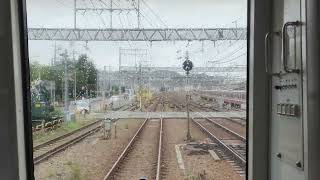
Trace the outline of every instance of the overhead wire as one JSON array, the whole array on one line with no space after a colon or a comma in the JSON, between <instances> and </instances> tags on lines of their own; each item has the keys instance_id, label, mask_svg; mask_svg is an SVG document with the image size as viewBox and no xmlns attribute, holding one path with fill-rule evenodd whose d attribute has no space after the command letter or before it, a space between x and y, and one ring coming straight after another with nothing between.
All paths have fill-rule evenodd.
<instances>
[{"instance_id":1,"label":"overhead wire","mask_svg":"<svg viewBox=\"0 0 320 180\"><path fill-rule=\"evenodd\" d=\"M239 48L241 49L232 50L233 51L223 56L223 58L219 58L219 60L212 61L215 63L222 61L226 58L231 56L233 55L240 50L246 47L246 43L245 46L241 47ZM242 36L238 36L238 38L232 42L229 46L230 47L227 47L227 51L223 51L223 53L221 54L225 54L225 52L228 52L228 49L232 49L230 48L234 46L239 42L241 42L243 41L239 38ZM215 45L216 48L222 47L221 46L226 44L229 41L225 41L225 40L219 44ZM218 53L211 59L215 59L222 55ZM239 18L232 22L236 22L239 21L242 17ZM227 25L226 25L222 28L226 28ZM229 42L231 42L230 40Z\"/></svg>"},{"instance_id":2,"label":"overhead wire","mask_svg":"<svg viewBox=\"0 0 320 180\"><path fill-rule=\"evenodd\" d=\"M120 14L121 12L118 14L118 18L122 29L126 28L125 27L122 21ZM114 1L112 1L113 4L119 8L121 8L119 4L115 4L117 3ZM132 47L133 49L133 46L131 42L129 41L127 41L127 42L131 49Z\"/></svg>"},{"instance_id":3,"label":"overhead wire","mask_svg":"<svg viewBox=\"0 0 320 180\"><path fill-rule=\"evenodd\" d=\"M90 26L96 26L94 25L99 24L99 20L98 22L97 19L93 18L95 22L93 25L92 22L93 24L92 19L90 21L88 18L85 14L86 14L85 10L82 14L82 15L84 18L86 22L86 24L90 24ZM83 4L82 4L84 7L84 9L88 7L90 7L87 3L86 1L82 1Z\"/></svg>"},{"instance_id":4,"label":"overhead wire","mask_svg":"<svg viewBox=\"0 0 320 180\"><path fill-rule=\"evenodd\" d=\"M161 17L156 13L155 14L154 10L147 4L148 3L143 0L141 0L146 7L153 13L156 18L158 18L161 23L167 28L168 28L167 24L163 21Z\"/></svg>"},{"instance_id":5,"label":"overhead wire","mask_svg":"<svg viewBox=\"0 0 320 180\"><path fill-rule=\"evenodd\" d=\"M139 9L140 13L149 24L153 27L161 27L158 23L158 22L153 20L150 16L149 13L142 8Z\"/></svg>"},{"instance_id":6,"label":"overhead wire","mask_svg":"<svg viewBox=\"0 0 320 180\"><path fill-rule=\"evenodd\" d=\"M101 20L104 26L107 27L107 26L104 20L101 16L102 15L98 13L97 10L94 10L94 11L98 16ZM89 0L94 9L97 9L92 0Z\"/></svg>"},{"instance_id":7,"label":"overhead wire","mask_svg":"<svg viewBox=\"0 0 320 180\"><path fill-rule=\"evenodd\" d=\"M133 1L132 6L133 4L133 6L137 11L137 13L141 14L139 15L143 17L145 21L151 25L153 27L157 27L157 25L154 26L153 22L152 24L153 21L148 19L148 16L143 14L144 10L141 8L140 7L138 12L138 6L137 8L136 2Z\"/></svg>"},{"instance_id":8,"label":"overhead wire","mask_svg":"<svg viewBox=\"0 0 320 180\"><path fill-rule=\"evenodd\" d=\"M58 1L58 4L62 7L74 8L73 7L72 5L67 5L64 3L65 1L56 0L57 3Z\"/></svg>"},{"instance_id":9,"label":"overhead wire","mask_svg":"<svg viewBox=\"0 0 320 180\"><path fill-rule=\"evenodd\" d=\"M228 61L224 61L218 64L224 64L235 61L236 60L240 57L241 57L247 54L247 52L245 52L237 56L227 60Z\"/></svg>"},{"instance_id":10,"label":"overhead wire","mask_svg":"<svg viewBox=\"0 0 320 180\"><path fill-rule=\"evenodd\" d=\"M214 56L214 61L212 62L216 62L224 59L229 57L233 55L239 51L245 48L246 47L246 43L244 44L243 45L233 49L232 51L226 54L224 53L220 54L219 55L215 57ZM224 56L220 57L218 57L222 55L223 54L225 54ZM226 52L228 51L223 51Z\"/></svg>"},{"instance_id":11,"label":"overhead wire","mask_svg":"<svg viewBox=\"0 0 320 180\"><path fill-rule=\"evenodd\" d=\"M223 40L220 44L218 43L215 44L215 47L218 48L227 43L227 42L231 42L232 41ZM237 36L239 37L231 43L232 44L228 46L231 47L238 42L241 41L241 36ZM227 28L228 24L227 24L225 25L220 29L222 29ZM237 22L243 17L241 17L239 18L232 22ZM218 53L214 56L218 56L220 54Z\"/></svg>"}]
</instances>

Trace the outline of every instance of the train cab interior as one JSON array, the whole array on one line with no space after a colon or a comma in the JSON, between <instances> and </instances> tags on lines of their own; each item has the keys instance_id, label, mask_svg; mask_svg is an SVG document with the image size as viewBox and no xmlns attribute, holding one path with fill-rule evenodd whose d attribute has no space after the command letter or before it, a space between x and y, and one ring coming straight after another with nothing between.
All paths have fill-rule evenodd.
<instances>
[{"instance_id":1,"label":"train cab interior","mask_svg":"<svg viewBox=\"0 0 320 180\"><path fill-rule=\"evenodd\" d=\"M246 22L247 22L246 40L247 60L246 75L247 79L245 112L246 120L246 162L242 179L253 180L319 180L320 160L320 79L320 0L246 0ZM17 0L1 0L0 5L0 112L1 116L0 127L0 180L9 180L42 179L34 177L34 168L33 132L31 117L31 92L28 40L31 36L35 38L28 29L27 4L33 1ZM121 135L121 122L117 122L119 138ZM126 166L121 164L113 178L120 174L121 168ZM114 96L111 106L116 106L116 99L120 97ZM157 175L147 179L167 179ZM74 179L91 179L86 177L75 176ZM60 179L57 176L43 179ZM141 73L141 63L136 72ZM189 12L190 17L197 16L191 12ZM191 64L184 64L184 70ZM197 1L197 3L204 3L208 1ZM119 113L119 117L126 115L123 113ZM80 107L86 109L86 104ZM157 123L157 121L150 121L149 123ZM169 126L164 124L164 128ZM166 172L170 172L170 167Z\"/></svg>"}]
</instances>

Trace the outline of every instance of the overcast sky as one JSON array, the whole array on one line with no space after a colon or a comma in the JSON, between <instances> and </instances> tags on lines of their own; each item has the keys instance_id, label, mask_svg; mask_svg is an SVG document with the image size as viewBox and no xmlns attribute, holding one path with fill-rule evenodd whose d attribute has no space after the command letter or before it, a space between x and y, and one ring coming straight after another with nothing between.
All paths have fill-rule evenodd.
<instances>
[{"instance_id":1,"label":"overcast sky","mask_svg":"<svg viewBox=\"0 0 320 180\"><path fill-rule=\"evenodd\" d=\"M57 41L56 45L62 49L75 50L77 54L87 53L97 66L101 69L105 66L111 65L113 69L117 69L119 56L118 48L135 48L148 49L149 57L152 65L161 66L180 66L182 60L177 58L183 55L186 50L190 51L190 56L196 66L204 66L206 61L225 59L227 63L218 64L222 66L233 64L240 65L245 65L246 59L246 41L240 41L233 42L227 41L214 43L212 42L176 42L156 42L152 43L146 42L87 42L69 42ZM246 27L246 17L247 7L246 0L144 0L148 6L141 2L142 15L141 20L142 27L147 28L159 28L164 27L179 28L200 28L235 27L234 21L237 21L238 27ZM51 27L72 28L74 24L73 0L27 0L28 27ZM38 61L41 63L49 64L54 56L54 41L29 41L29 49L31 61ZM84 13L79 12L77 15L77 28L107 28L111 25L108 12L100 14L96 13ZM137 26L137 20L135 12L129 13L113 13L113 27L120 28L133 28ZM96 0L77 0L79 8L88 7L107 7L109 0L102 0L102 3ZM113 0L115 8L124 7L132 7L129 0ZM133 64L133 57L123 57L123 63L127 65Z\"/></svg>"}]
</instances>

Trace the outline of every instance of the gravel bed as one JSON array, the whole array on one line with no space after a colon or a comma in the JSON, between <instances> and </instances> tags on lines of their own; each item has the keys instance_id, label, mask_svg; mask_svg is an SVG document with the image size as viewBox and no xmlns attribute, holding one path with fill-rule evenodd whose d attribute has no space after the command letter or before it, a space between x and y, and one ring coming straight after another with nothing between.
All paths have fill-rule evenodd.
<instances>
[{"instance_id":1,"label":"gravel bed","mask_svg":"<svg viewBox=\"0 0 320 180\"><path fill-rule=\"evenodd\" d=\"M246 119L237 118L235 117L231 117L230 119L235 122L244 126L246 126Z\"/></svg>"},{"instance_id":2,"label":"gravel bed","mask_svg":"<svg viewBox=\"0 0 320 180\"><path fill-rule=\"evenodd\" d=\"M237 139L237 138L229 133L223 129L204 119L196 119L197 123L198 122L202 125L208 130L212 133L218 138L222 140L226 139L228 140L233 139Z\"/></svg>"},{"instance_id":3,"label":"gravel bed","mask_svg":"<svg viewBox=\"0 0 320 180\"><path fill-rule=\"evenodd\" d=\"M223 126L224 126L229 129L235 132L244 137L246 137L246 127L235 122L231 120L222 118L211 118L213 121L218 123Z\"/></svg>"},{"instance_id":4,"label":"gravel bed","mask_svg":"<svg viewBox=\"0 0 320 180\"><path fill-rule=\"evenodd\" d=\"M150 119L147 123L133 146L133 148L126 157L124 162L120 165L120 169L116 173L116 175L114 179L119 180L117 179L126 180L137 180L143 177L150 179L155 179L157 162L158 146L159 135L160 121L159 119L155 120Z\"/></svg>"},{"instance_id":5,"label":"gravel bed","mask_svg":"<svg viewBox=\"0 0 320 180\"><path fill-rule=\"evenodd\" d=\"M182 119L165 119L163 122L164 133L163 136L163 148L162 171L162 178L160 179L175 180L181 180L185 179L185 177L182 170L179 168L176 155L175 145L181 144L185 144L186 142L186 131L187 121ZM190 130L192 138L195 140L205 139L207 137L196 127L191 122Z\"/></svg>"},{"instance_id":6,"label":"gravel bed","mask_svg":"<svg viewBox=\"0 0 320 180\"><path fill-rule=\"evenodd\" d=\"M142 121L140 120L119 120L117 123L117 139L114 138L114 126L112 132L112 139L106 140L101 139L102 133L100 132L93 135L87 138L62 152L58 154L46 161L35 166L35 170L34 172L36 180L44 180L42 179L51 180L70 180L99 180L103 178L121 153L127 144L138 128Z\"/></svg>"},{"instance_id":7,"label":"gravel bed","mask_svg":"<svg viewBox=\"0 0 320 180\"><path fill-rule=\"evenodd\" d=\"M184 179L198 179L201 173L203 175L205 179L212 180L244 180L244 177L242 177L234 171L234 170L230 163L225 160L215 161L211 155L209 154L205 154L189 155L189 153L184 150L181 149L183 156L184 161L186 170L186 176L188 176ZM212 142L208 137L198 130L200 129L193 124L193 122L191 128L195 131L199 132L204 136L204 138L195 138L194 140L198 142L208 142L212 143ZM220 135L225 137L228 135L225 135L216 128L212 128L211 130L215 129L219 136ZM204 124L207 121L203 120Z\"/></svg>"},{"instance_id":8,"label":"gravel bed","mask_svg":"<svg viewBox=\"0 0 320 180\"><path fill-rule=\"evenodd\" d=\"M101 140L101 132L91 136L46 161L35 166L35 177L39 180L45 179L52 180L99 180L103 178L121 153L142 122L142 120L119 120L117 123L117 138L115 139L113 134L111 140ZM185 167L185 173L180 169L178 164L175 146L187 143L186 141L186 133L187 121L184 119L164 119L163 149L162 170L162 179L171 180L182 180L197 177L201 172L207 179L214 180L243 180L244 178L237 174L228 162L224 160L216 161L208 154L198 155L190 155L181 148L181 151ZM136 142L133 149L130 153L125 164L121 165L121 169L117 175L124 172L123 176L117 176L117 179L136 179L146 175L150 180L155 178L151 175L155 175L157 154L153 152L158 147L158 132L159 120L151 120L140 136L141 140ZM195 142L210 142L206 135L200 131L196 124L190 123L191 136ZM215 131L215 135L228 139L232 139L228 133L223 132L209 122L201 119L197 119L203 124L211 131ZM131 156L137 156L132 159Z\"/></svg>"},{"instance_id":9,"label":"gravel bed","mask_svg":"<svg viewBox=\"0 0 320 180\"><path fill-rule=\"evenodd\" d=\"M218 161L214 161L214 160L209 154L201 155L187 155L184 151L183 155L185 163L187 170L188 178L185 179L195 179L199 178L200 173L201 174L206 178L204 179L213 180L244 180L244 177L242 177L234 171L234 170L228 162L223 160Z\"/></svg>"}]
</instances>

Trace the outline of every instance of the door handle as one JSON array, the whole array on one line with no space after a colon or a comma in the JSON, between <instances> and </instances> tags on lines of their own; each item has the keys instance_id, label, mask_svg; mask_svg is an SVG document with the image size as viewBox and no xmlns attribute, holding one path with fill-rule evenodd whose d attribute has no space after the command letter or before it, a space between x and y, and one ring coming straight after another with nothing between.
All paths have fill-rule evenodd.
<instances>
[{"instance_id":1,"label":"door handle","mask_svg":"<svg viewBox=\"0 0 320 180\"><path fill-rule=\"evenodd\" d=\"M264 57L265 61L265 70L267 74L274 75L280 75L280 73L273 73L271 72L270 74L269 69L269 48L270 44L269 43L272 36L275 35L280 36L281 33L279 32L268 32L267 34L266 32L265 39L265 59ZM272 72L272 67L271 70Z\"/></svg>"},{"instance_id":2,"label":"door handle","mask_svg":"<svg viewBox=\"0 0 320 180\"><path fill-rule=\"evenodd\" d=\"M298 69L291 69L288 67L287 54L287 44L286 46L287 38L287 31L288 27L293 26L291 27L296 27L301 25L301 22L299 21L295 21L291 22L287 22L283 25L282 32L282 62L284 70L287 73L298 73L301 71Z\"/></svg>"}]
</instances>

